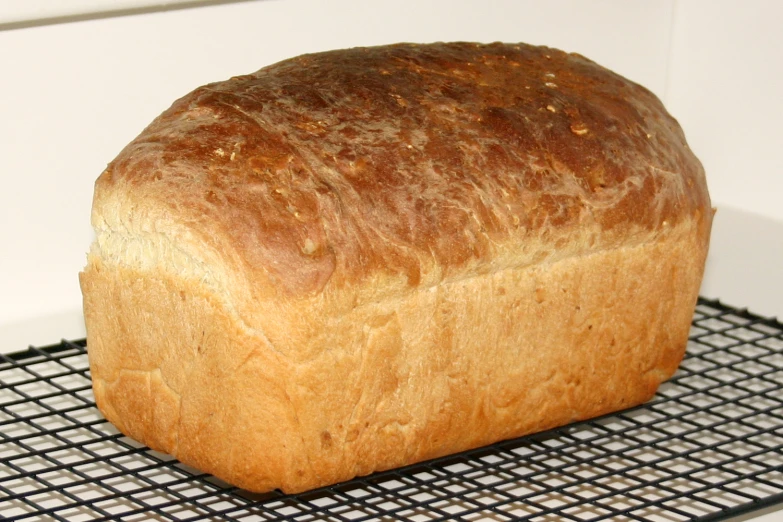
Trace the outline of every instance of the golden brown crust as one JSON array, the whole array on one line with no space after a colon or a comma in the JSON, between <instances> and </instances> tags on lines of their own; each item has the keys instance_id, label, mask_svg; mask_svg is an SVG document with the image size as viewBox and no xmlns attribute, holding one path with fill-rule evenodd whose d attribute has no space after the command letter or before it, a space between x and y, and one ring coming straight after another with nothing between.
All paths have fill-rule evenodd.
<instances>
[{"instance_id":1,"label":"golden brown crust","mask_svg":"<svg viewBox=\"0 0 783 522\"><path fill-rule=\"evenodd\" d=\"M259 288L295 296L317 293L328 285L352 288L378 273L401 278L404 285L426 286L482 268L529 264L547 256L564 257L649 239L662 229L710 208L702 167L688 148L680 128L650 92L580 56L542 47L498 44L443 43L362 48L307 55L266 67L255 73L202 87L176 102L121 153L98 182L98 191L129 190L174 212L222 250L234 250L242 261L238 267ZM519 243L535 244L529 252L520 252Z\"/></svg>"},{"instance_id":2,"label":"golden brown crust","mask_svg":"<svg viewBox=\"0 0 783 522\"><path fill-rule=\"evenodd\" d=\"M703 171L675 122L651 93L579 56L525 45L455 43L351 49L294 58L249 75L200 88L178 101L124 150L97 181L93 213L96 238L82 280L92 378L98 407L122 432L246 489L298 491L536 431L641 403L674 371L683 354L707 252L712 216Z\"/></svg>"},{"instance_id":3,"label":"golden brown crust","mask_svg":"<svg viewBox=\"0 0 783 522\"><path fill-rule=\"evenodd\" d=\"M121 431L144 443L245 489L300 491L530 433L633 406L650 398L662 381L672 375L683 355L706 250L692 248L699 228L683 227L657 242L517 269L508 269L411 293L403 298L359 307L331 326L311 305L280 311L275 318L279 331L255 332L238 327L225 307L197 282L166 274L105 265L95 258L82 277L91 367L98 407ZM263 334L281 335L281 343L272 348ZM296 354L297 360L283 358L277 349ZM304 339L286 336L298 329Z\"/></svg>"}]
</instances>

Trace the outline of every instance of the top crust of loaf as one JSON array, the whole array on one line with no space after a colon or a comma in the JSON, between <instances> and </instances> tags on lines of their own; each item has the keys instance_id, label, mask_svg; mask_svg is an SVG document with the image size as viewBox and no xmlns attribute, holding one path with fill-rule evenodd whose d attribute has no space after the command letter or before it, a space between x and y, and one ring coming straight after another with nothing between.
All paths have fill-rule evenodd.
<instances>
[{"instance_id":1,"label":"top crust of loaf","mask_svg":"<svg viewBox=\"0 0 783 522\"><path fill-rule=\"evenodd\" d=\"M255 73L201 87L177 101L121 152L97 181L93 216L98 254L132 256L132 249L107 246L107 231L129 245L142 236L140 249L165 250L168 261L181 254L182 264L197 272L193 277L227 283L238 306L271 299L284 301L354 292L349 306L449 280L649 241L684 222L698 221L706 243L711 219L710 204L702 167L688 147L680 127L652 93L580 56L549 48L515 44L440 43L425 45L405 44L311 54L274 64Z\"/></svg>"}]
</instances>

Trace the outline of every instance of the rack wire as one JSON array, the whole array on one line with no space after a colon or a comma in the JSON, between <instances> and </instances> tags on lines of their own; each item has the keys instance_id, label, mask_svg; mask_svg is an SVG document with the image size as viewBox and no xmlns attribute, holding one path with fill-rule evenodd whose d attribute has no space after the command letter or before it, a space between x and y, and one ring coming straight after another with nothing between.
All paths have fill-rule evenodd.
<instances>
[{"instance_id":1,"label":"rack wire","mask_svg":"<svg viewBox=\"0 0 783 522\"><path fill-rule=\"evenodd\" d=\"M240 490L141 445L117 432L95 409L84 340L0 356L0 515L7 520L79 520L170 521L217 520L368 521L372 520L469 521L635 520L639 521L722 520L783 502L783 324L701 298L694 317L686 358L675 376L648 403L622 412L530 436L296 495L275 492L259 495Z\"/></svg>"}]
</instances>

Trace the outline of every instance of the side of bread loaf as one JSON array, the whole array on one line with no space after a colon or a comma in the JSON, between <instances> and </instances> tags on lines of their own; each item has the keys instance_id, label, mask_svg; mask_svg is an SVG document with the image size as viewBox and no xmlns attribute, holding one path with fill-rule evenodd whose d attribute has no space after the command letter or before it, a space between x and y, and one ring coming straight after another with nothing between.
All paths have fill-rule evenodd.
<instances>
[{"instance_id":1,"label":"side of bread loaf","mask_svg":"<svg viewBox=\"0 0 783 522\"><path fill-rule=\"evenodd\" d=\"M122 432L246 489L299 491L548 428L644 402L674 372L683 354L707 251L712 214L701 165L688 149L680 128L651 93L579 56L525 45L432 44L387 46L308 55L200 89L177 101L118 156L97 181L93 215L96 239L81 277L92 378L98 407Z\"/></svg>"}]
</instances>

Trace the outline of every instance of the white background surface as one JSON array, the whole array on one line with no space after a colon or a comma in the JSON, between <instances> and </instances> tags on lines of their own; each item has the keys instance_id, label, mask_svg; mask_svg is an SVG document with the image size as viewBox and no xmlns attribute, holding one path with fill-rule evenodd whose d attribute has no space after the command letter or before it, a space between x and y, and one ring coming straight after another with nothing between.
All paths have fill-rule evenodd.
<instances>
[{"instance_id":1,"label":"white background surface","mask_svg":"<svg viewBox=\"0 0 783 522\"><path fill-rule=\"evenodd\" d=\"M180 7L197 6L201 4L216 3L218 1L202 0L4 0L0 9L0 27L27 27L44 23L54 23L67 21L76 18L93 18L142 11L153 11Z\"/></svg>"},{"instance_id":2,"label":"white background surface","mask_svg":"<svg viewBox=\"0 0 783 522\"><path fill-rule=\"evenodd\" d=\"M623 0L491 1L456 0L375 2L355 0L267 0L47 25L0 31L0 69L3 79L0 101L0 270L0 352L84 336L77 276L90 242L89 211L94 179L127 142L175 99L201 84L250 71L281 59L306 52L359 45L438 40L517 41L548 45L581 53L652 89L682 123L692 147L705 164L714 204L719 208L702 294L767 315L783 315L783 206L779 204L783 191L783 85L783 33L778 26L783 14L783 3L759 0L743 1L671 0L632 2ZM11 2L0 5L0 24L16 19Z\"/></svg>"}]
</instances>

